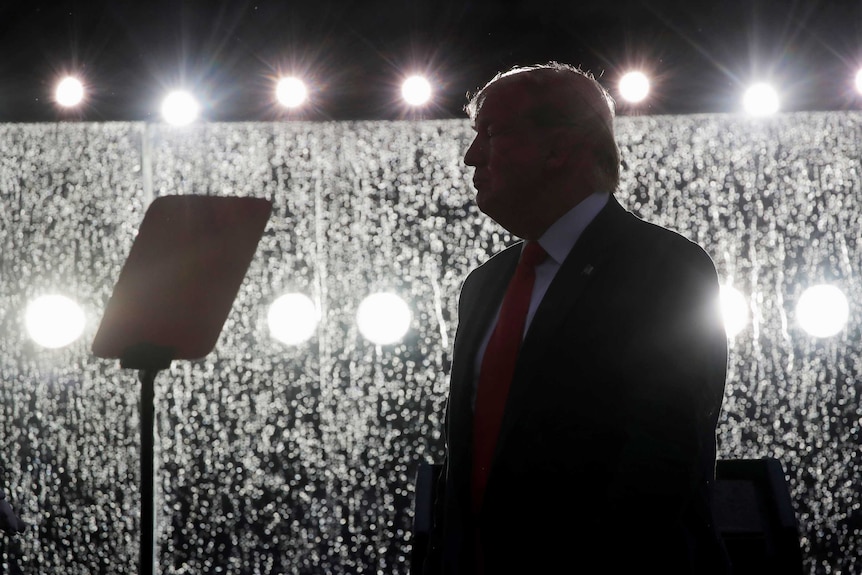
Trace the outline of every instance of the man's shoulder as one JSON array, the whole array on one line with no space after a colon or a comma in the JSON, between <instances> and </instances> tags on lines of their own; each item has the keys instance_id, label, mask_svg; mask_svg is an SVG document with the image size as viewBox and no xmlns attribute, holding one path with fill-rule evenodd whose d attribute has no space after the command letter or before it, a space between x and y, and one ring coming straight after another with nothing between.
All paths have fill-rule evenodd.
<instances>
[{"instance_id":1,"label":"man's shoulder","mask_svg":"<svg viewBox=\"0 0 862 575\"><path fill-rule=\"evenodd\" d=\"M499 270L503 270L515 264L519 258L523 245L524 241L518 241L503 249L490 255L487 260L481 263L471 271L471 275L475 273L493 273Z\"/></svg>"},{"instance_id":2,"label":"man's shoulder","mask_svg":"<svg viewBox=\"0 0 862 575\"><path fill-rule=\"evenodd\" d=\"M624 240L639 251L649 251L657 255L662 255L686 257L696 259L705 259L711 262L711 258L703 247L681 233L658 224L640 218L628 211L630 231Z\"/></svg>"},{"instance_id":3,"label":"man's shoulder","mask_svg":"<svg viewBox=\"0 0 862 575\"><path fill-rule=\"evenodd\" d=\"M523 241L519 241L491 255L488 259L481 263L476 267L469 271L465 279L462 287L477 286L481 286L488 282L494 282L512 270L517 264L523 244Z\"/></svg>"}]
</instances>

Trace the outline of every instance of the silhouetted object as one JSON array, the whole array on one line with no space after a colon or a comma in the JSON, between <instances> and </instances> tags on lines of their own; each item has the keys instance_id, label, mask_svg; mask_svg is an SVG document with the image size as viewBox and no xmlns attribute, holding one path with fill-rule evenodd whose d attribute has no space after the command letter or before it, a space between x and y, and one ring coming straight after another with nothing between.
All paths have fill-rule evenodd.
<instances>
[{"instance_id":1,"label":"silhouetted object","mask_svg":"<svg viewBox=\"0 0 862 575\"><path fill-rule=\"evenodd\" d=\"M120 275L93 344L93 353L100 357L123 359L131 347L145 343L171 348L175 359L198 359L208 354L215 344L271 212L271 202L265 199L203 196L161 196L151 204Z\"/></svg>"},{"instance_id":2,"label":"silhouetted object","mask_svg":"<svg viewBox=\"0 0 862 575\"><path fill-rule=\"evenodd\" d=\"M718 460L717 465L717 480L714 485L714 517L731 560L734 575L802 575L803 568L797 523L783 469L777 459L767 458L758 460ZM437 485L442 465L423 462L419 464L415 486L413 534L410 568L410 575L421 575L431 528L431 517Z\"/></svg>"},{"instance_id":3,"label":"silhouetted object","mask_svg":"<svg viewBox=\"0 0 862 575\"><path fill-rule=\"evenodd\" d=\"M797 523L783 469L779 461L772 458L755 460L719 460L717 464L713 506L714 516L732 563L734 575L802 574L803 570Z\"/></svg>"},{"instance_id":4,"label":"silhouetted object","mask_svg":"<svg viewBox=\"0 0 862 575\"><path fill-rule=\"evenodd\" d=\"M617 201L620 157L613 131L614 108L609 94L593 77L571 66L553 63L505 71L486 84L466 105L476 134L463 159L472 168L478 209L523 242L513 243L471 271L461 286L445 416L445 486L436 500L427 567L428 575L490 575L509 572L553 573L576 557L607 557L601 570L611 573L659 572L665 575L724 575L726 564L719 534L714 530L708 494L715 467L715 433L726 379L727 339L718 304L720 285L713 261L701 247L671 230L642 221ZM523 333L504 319L510 286L518 283L518 261L528 256L531 242L537 242L549 256L537 266ZM483 388L498 390L503 412L490 458L484 435L496 433L482 415ZM489 370L487 355L517 354L511 375ZM510 337L522 340L517 351L501 351L493 344L499 329L516 331ZM649 519L650 529L637 529L619 517Z\"/></svg>"},{"instance_id":5,"label":"silhouetted object","mask_svg":"<svg viewBox=\"0 0 862 575\"><path fill-rule=\"evenodd\" d=\"M26 528L27 524L18 517L7 499L4 491L0 488L0 531L8 532L13 534L23 532Z\"/></svg>"},{"instance_id":6,"label":"silhouetted object","mask_svg":"<svg viewBox=\"0 0 862 575\"><path fill-rule=\"evenodd\" d=\"M140 575L154 574L154 533L155 529L153 476L154 382L158 371L168 368L174 359L201 359L213 349L259 242L272 209L271 202L264 199L188 195L159 197L150 206L117 282L92 346L93 353L99 357L120 359L122 368L138 369L141 386L141 536Z\"/></svg>"}]
</instances>

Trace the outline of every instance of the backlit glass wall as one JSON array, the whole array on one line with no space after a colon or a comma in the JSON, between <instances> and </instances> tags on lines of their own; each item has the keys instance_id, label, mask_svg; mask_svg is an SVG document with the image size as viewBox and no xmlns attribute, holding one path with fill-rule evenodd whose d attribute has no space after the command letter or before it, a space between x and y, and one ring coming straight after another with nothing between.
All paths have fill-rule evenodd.
<instances>
[{"instance_id":1,"label":"backlit glass wall","mask_svg":"<svg viewBox=\"0 0 862 575\"><path fill-rule=\"evenodd\" d=\"M0 535L1 571L13 573L136 573L139 538L138 374L90 354L89 348L108 298L149 203L160 194L244 195L270 198L275 210L215 350L204 361L176 362L156 379L158 560L162 574L407 573L414 481L418 462L440 460L442 422L459 284L468 271L512 239L476 210L462 156L472 134L466 121L416 122L204 124L179 129L145 124L0 124L0 486L33 527L20 536ZM729 116L620 118L617 126L624 164L619 200L638 215L681 232L705 247L715 260L722 281L744 294L747 325L730 340L728 391L719 431L720 458L778 457L784 465L799 520L807 572L856 572L862 536L860 371L862 223L862 115L842 113L805 113L758 120ZM82 338L62 349L41 349L26 334L23 311L31 298L50 293L64 294L82 304L87 322ZM357 329L355 314L364 296L377 291L395 292L407 302L413 316L407 335L397 344L378 346L366 340ZM837 335L817 339L799 327L795 306L806 287L824 282L840 287L850 303L849 321ZM267 327L267 306L287 291L308 294L320 310L321 321L310 341L291 347L272 338Z\"/></svg>"}]
</instances>

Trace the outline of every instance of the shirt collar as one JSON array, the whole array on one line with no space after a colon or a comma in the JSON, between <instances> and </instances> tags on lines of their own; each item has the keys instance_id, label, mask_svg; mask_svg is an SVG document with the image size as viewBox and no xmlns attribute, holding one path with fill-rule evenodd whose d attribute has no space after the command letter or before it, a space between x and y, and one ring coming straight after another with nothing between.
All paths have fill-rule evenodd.
<instances>
[{"instance_id":1,"label":"shirt collar","mask_svg":"<svg viewBox=\"0 0 862 575\"><path fill-rule=\"evenodd\" d=\"M596 192L587 197L552 224L538 240L542 247L557 264L561 265L585 229L599 213L609 200L610 194L606 192Z\"/></svg>"}]
</instances>

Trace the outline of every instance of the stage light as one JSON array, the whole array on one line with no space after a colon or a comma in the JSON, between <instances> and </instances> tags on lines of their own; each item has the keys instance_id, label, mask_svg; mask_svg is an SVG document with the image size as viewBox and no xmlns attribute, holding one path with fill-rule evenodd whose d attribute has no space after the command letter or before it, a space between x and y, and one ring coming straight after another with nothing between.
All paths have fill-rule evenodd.
<instances>
[{"instance_id":1,"label":"stage light","mask_svg":"<svg viewBox=\"0 0 862 575\"><path fill-rule=\"evenodd\" d=\"M765 83L757 83L748 88L744 96L744 107L747 113L753 116L766 116L776 113L779 109L780 105L778 95L773 87Z\"/></svg>"},{"instance_id":2,"label":"stage light","mask_svg":"<svg viewBox=\"0 0 862 575\"><path fill-rule=\"evenodd\" d=\"M424 77L418 76L413 76L406 79L402 85L402 96L407 103L412 106L420 106L425 104L430 100L432 93L431 85Z\"/></svg>"},{"instance_id":3,"label":"stage light","mask_svg":"<svg viewBox=\"0 0 862 575\"><path fill-rule=\"evenodd\" d=\"M65 296L59 295L46 295L33 300L27 307L25 314L25 324L29 335L38 344L47 348L60 348L70 344L82 335L85 325L85 318L83 310L76 302Z\"/></svg>"},{"instance_id":4,"label":"stage light","mask_svg":"<svg viewBox=\"0 0 862 575\"><path fill-rule=\"evenodd\" d=\"M806 289L801 296L796 307L796 313L797 319L802 328L811 335L820 338L833 336L840 332L846 324L849 316L849 307L847 299L840 289L835 286L826 284L820 284Z\"/></svg>"},{"instance_id":5,"label":"stage light","mask_svg":"<svg viewBox=\"0 0 862 575\"><path fill-rule=\"evenodd\" d=\"M276 87L276 96L279 103L288 108L296 108L303 104L307 98L307 89L304 83L300 79L293 77L286 77L279 80Z\"/></svg>"},{"instance_id":6,"label":"stage light","mask_svg":"<svg viewBox=\"0 0 862 575\"><path fill-rule=\"evenodd\" d=\"M76 78L69 76L60 81L57 86L55 93L55 98L57 103L64 107L72 107L77 105L83 100L84 94L84 88L82 83Z\"/></svg>"},{"instance_id":7,"label":"stage light","mask_svg":"<svg viewBox=\"0 0 862 575\"><path fill-rule=\"evenodd\" d=\"M855 77L855 85L857 92L861 93L862 95L862 69L860 69L857 73Z\"/></svg>"},{"instance_id":8,"label":"stage light","mask_svg":"<svg viewBox=\"0 0 862 575\"><path fill-rule=\"evenodd\" d=\"M728 285L721 285L720 295L721 306L725 329L727 336L731 338L740 333L748 324L749 318L747 301L744 295L740 291L733 287Z\"/></svg>"},{"instance_id":9,"label":"stage light","mask_svg":"<svg viewBox=\"0 0 862 575\"><path fill-rule=\"evenodd\" d=\"M297 345L309 339L315 333L320 317L319 311L312 300L306 295L299 293L287 293L276 299L269 308L267 319L271 335L278 340L289 345Z\"/></svg>"},{"instance_id":10,"label":"stage light","mask_svg":"<svg viewBox=\"0 0 862 575\"><path fill-rule=\"evenodd\" d=\"M183 91L175 91L168 94L164 99L161 110L162 115L167 123L177 126L181 126L189 124L195 120L199 112L199 105L190 93Z\"/></svg>"},{"instance_id":11,"label":"stage light","mask_svg":"<svg viewBox=\"0 0 862 575\"><path fill-rule=\"evenodd\" d=\"M375 344L382 345L392 344L400 340L406 333L409 328L411 317L411 313L405 301L393 293L375 293L367 297L360 303L357 314L357 321L359 329L363 336Z\"/></svg>"},{"instance_id":12,"label":"stage light","mask_svg":"<svg viewBox=\"0 0 862 575\"><path fill-rule=\"evenodd\" d=\"M625 74L621 79L618 86L620 94L627 102L636 103L643 101L649 93L650 85L648 78L642 72L634 71Z\"/></svg>"}]
</instances>

